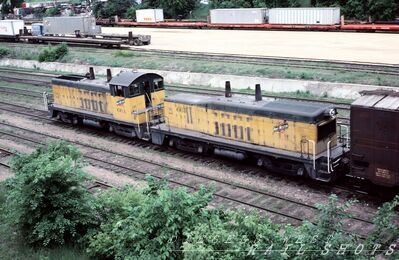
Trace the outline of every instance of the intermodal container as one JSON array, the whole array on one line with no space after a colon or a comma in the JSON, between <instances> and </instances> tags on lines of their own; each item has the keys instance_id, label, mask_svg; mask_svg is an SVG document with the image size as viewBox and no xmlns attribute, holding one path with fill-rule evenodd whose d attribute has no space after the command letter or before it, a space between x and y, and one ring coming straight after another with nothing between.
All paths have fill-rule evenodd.
<instances>
[{"instance_id":1,"label":"intermodal container","mask_svg":"<svg viewBox=\"0 0 399 260\"><path fill-rule=\"evenodd\" d=\"M66 16L64 17L47 17L43 18L43 33L46 35L75 35L78 31L80 35L96 35L101 33L101 27L96 25L96 21L95 17L89 16Z\"/></svg>"},{"instance_id":2,"label":"intermodal container","mask_svg":"<svg viewBox=\"0 0 399 260\"><path fill-rule=\"evenodd\" d=\"M140 23L151 22L163 22L164 20L163 9L138 9L140 10L136 10L136 21Z\"/></svg>"},{"instance_id":3,"label":"intermodal container","mask_svg":"<svg viewBox=\"0 0 399 260\"><path fill-rule=\"evenodd\" d=\"M263 24L267 22L267 17L268 9L264 8L238 8L234 9L214 9L210 11L210 18L212 24Z\"/></svg>"},{"instance_id":4,"label":"intermodal container","mask_svg":"<svg viewBox=\"0 0 399 260\"><path fill-rule=\"evenodd\" d=\"M274 8L269 10L269 24L290 24L313 25L332 25L340 23L340 8Z\"/></svg>"},{"instance_id":5,"label":"intermodal container","mask_svg":"<svg viewBox=\"0 0 399 260\"><path fill-rule=\"evenodd\" d=\"M24 29L24 21L22 20L0 20L0 36L4 36L11 37L19 35L19 30Z\"/></svg>"}]
</instances>

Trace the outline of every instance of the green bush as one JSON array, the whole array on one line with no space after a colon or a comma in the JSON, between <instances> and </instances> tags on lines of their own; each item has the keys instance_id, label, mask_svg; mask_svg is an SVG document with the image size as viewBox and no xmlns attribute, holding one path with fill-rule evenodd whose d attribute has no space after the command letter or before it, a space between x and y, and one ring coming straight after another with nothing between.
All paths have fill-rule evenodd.
<instances>
[{"instance_id":1,"label":"green bush","mask_svg":"<svg viewBox=\"0 0 399 260\"><path fill-rule=\"evenodd\" d=\"M6 55L10 54L10 50L6 48L2 47L0 47L0 57L6 56Z\"/></svg>"},{"instance_id":2,"label":"green bush","mask_svg":"<svg viewBox=\"0 0 399 260\"><path fill-rule=\"evenodd\" d=\"M172 190L155 181L150 178L149 184L149 188L145 190L134 190L130 188L123 189L122 193L114 191L108 192L102 197L101 202L104 214L104 221L100 228L90 236L88 251L91 255L96 256L121 259L182 259L182 243L187 239L186 234L191 228L199 223L204 209L208 204L211 198L211 194L207 190L203 189L193 193L189 193L185 189L179 188Z\"/></svg>"},{"instance_id":3,"label":"green bush","mask_svg":"<svg viewBox=\"0 0 399 260\"><path fill-rule=\"evenodd\" d=\"M136 12L137 8L136 6L132 6L128 8L124 16L126 17L124 18L131 19L136 19Z\"/></svg>"},{"instance_id":4,"label":"green bush","mask_svg":"<svg viewBox=\"0 0 399 260\"><path fill-rule=\"evenodd\" d=\"M52 7L48 9L45 12L45 16L55 16L59 14L60 14L60 12L58 8L56 7Z\"/></svg>"},{"instance_id":5,"label":"green bush","mask_svg":"<svg viewBox=\"0 0 399 260\"><path fill-rule=\"evenodd\" d=\"M39 55L39 62L53 62L59 60L68 54L68 48L66 44L64 43L54 46L50 45L42 51Z\"/></svg>"},{"instance_id":6,"label":"green bush","mask_svg":"<svg viewBox=\"0 0 399 260\"><path fill-rule=\"evenodd\" d=\"M48 246L59 245L75 242L84 235L89 227L95 224L94 205L94 199L81 183L88 179L82 170L82 156L76 148L64 142L52 142L45 146L41 147L30 154L17 155L10 163L16 177L9 179L7 184L9 192L7 198L9 220L21 233L29 244Z\"/></svg>"}]
</instances>

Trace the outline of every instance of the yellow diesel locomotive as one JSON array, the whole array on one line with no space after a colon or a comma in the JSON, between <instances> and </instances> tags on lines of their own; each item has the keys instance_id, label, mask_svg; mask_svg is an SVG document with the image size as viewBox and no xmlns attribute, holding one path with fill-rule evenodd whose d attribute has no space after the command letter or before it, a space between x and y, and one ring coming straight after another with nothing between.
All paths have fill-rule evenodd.
<instances>
[{"instance_id":1,"label":"yellow diesel locomotive","mask_svg":"<svg viewBox=\"0 0 399 260\"><path fill-rule=\"evenodd\" d=\"M336 110L332 105L316 103L270 99L262 100L260 86L256 85L256 99L246 96L238 96L232 97L229 85L227 85L225 97L213 97L188 94L179 94L165 99L164 110L165 122L152 127L152 142L159 145L165 143L183 150L200 153L211 153L232 157L239 160L247 158L254 159L258 166L294 175L307 175L314 179L328 182L337 177L338 168L342 166L341 161L343 156L347 151L345 147L338 142L337 133Z\"/></svg>"},{"instance_id":2,"label":"yellow diesel locomotive","mask_svg":"<svg viewBox=\"0 0 399 260\"><path fill-rule=\"evenodd\" d=\"M142 73L130 71L124 71L113 77L110 70L107 70L107 80L96 79L92 67L86 76L62 76L52 79L53 101L48 107L51 116L56 117L65 122L75 124L81 124L85 118L97 122L104 127L106 127L118 134L130 137L137 137L141 139L150 139L150 127L161 122L163 118L163 105L165 96L165 92L163 84L163 79L160 75L152 73Z\"/></svg>"},{"instance_id":3,"label":"yellow diesel locomotive","mask_svg":"<svg viewBox=\"0 0 399 260\"><path fill-rule=\"evenodd\" d=\"M85 118L96 122L114 132L126 136L149 140L158 145L167 144L182 150L199 153L210 153L234 158L238 160L249 159L254 161L257 165L271 170L294 175L306 175L321 181L330 181L336 178L341 167L345 167L347 150L338 140L337 133L336 111L335 106L317 103L268 99L262 99L260 88L257 84L255 98L244 96L232 96L230 85L226 83L226 93L224 97L214 97L189 94L179 94L165 98L165 91L162 77L157 74L126 71L112 77L110 70L107 70L107 80L96 79L92 67L86 76L60 76L52 80L52 85L54 101L48 107L51 116L75 125L81 124Z\"/></svg>"}]
</instances>

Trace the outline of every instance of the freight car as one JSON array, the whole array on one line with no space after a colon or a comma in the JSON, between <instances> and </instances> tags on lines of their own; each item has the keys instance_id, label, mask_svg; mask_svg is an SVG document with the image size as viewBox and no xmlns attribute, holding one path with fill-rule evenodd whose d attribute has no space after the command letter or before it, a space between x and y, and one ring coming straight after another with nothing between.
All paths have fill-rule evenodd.
<instances>
[{"instance_id":1,"label":"freight car","mask_svg":"<svg viewBox=\"0 0 399 260\"><path fill-rule=\"evenodd\" d=\"M274 8L270 9L258 8L214 9L210 11L210 21L195 21L189 20L177 22L156 20L154 14L151 18L145 19L137 19L137 21L126 19L117 21L106 19L99 19L96 23L108 26L136 26L149 27L172 28L184 28L199 29L203 28L230 29L285 30L306 30L329 31L363 31L367 32L372 31L399 31L399 25L387 23L371 24L345 24L344 19L340 17L340 8ZM138 13L142 10L137 10L136 15L138 18Z\"/></svg>"},{"instance_id":2,"label":"freight car","mask_svg":"<svg viewBox=\"0 0 399 260\"><path fill-rule=\"evenodd\" d=\"M33 23L31 31L26 28L23 20L0 20L0 40L35 43L59 43L64 42L68 44L77 44L92 45L104 47L115 47L119 48L123 44L139 46L142 45L149 45L151 42L151 35L136 35L131 32L125 35L117 34L105 34L101 33L101 27L96 25L95 17L46 17L43 24L41 23Z\"/></svg>"},{"instance_id":3,"label":"freight car","mask_svg":"<svg viewBox=\"0 0 399 260\"><path fill-rule=\"evenodd\" d=\"M369 91L361 92L362 96L353 103L351 107L351 175L367 180L378 185L390 187L399 186L399 92L385 91L377 90L379 91Z\"/></svg>"}]
</instances>

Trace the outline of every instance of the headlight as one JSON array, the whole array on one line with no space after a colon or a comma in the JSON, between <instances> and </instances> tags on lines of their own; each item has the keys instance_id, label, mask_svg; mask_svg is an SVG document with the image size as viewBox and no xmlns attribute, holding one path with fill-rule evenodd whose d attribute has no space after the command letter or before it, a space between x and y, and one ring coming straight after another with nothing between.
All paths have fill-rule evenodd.
<instances>
[{"instance_id":1,"label":"headlight","mask_svg":"<svg viewBox=\"0 0 399 260\"><path fill-rule=\"evenodd\" d=\"M334 108L329 110L329 114L331 117L335 117L333 116L337 115L337 110Z\"/></svg>"}]
</instances>

